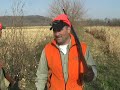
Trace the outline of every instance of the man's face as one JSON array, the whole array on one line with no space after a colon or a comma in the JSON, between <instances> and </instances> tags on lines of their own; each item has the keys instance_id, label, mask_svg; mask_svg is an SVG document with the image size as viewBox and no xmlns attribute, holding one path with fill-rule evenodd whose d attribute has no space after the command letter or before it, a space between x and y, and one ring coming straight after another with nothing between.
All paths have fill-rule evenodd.
<instances>
[{"instance_id":1,"label":"man's face","mask_svg":"<svg viewBox=\"0 0 120 90\"><path fill-rule=\"evenodd\" d=\"M58 45L63 45L68 44L68 43L70 39L70 34L69 36L70 32L70 27L66 26L65 26L61 29L63 30L56 31L58 30L53 30L53 34L56 41Z\"/></svg>"}]
</instances>

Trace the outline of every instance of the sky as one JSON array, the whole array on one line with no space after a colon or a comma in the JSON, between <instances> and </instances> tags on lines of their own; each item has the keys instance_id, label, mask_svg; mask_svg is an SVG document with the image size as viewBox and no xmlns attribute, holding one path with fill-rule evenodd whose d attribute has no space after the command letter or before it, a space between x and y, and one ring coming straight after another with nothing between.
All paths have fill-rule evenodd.
<instances>
[{"instance_id":1,"label":"sky","mask_svg":"<svg viewBox=\"0 0 120 90\"><path fill-rule=\"evenodd\" d=\"M91 18L98 19L111 18L109 19L116 18L120 18L120 0L80 0L85 4L83 4L86 11L86 17ZM53 0L22 0L24 3L25 4L23 8L24 12L24 15L34 15L47 16L48 12L49 6L52 4ZM17 1L19 0L0 0L0 16L6 15L10 15L12 14L11 11L12 13L12 8L15 4L12 2Z\"/></svg>"}]
</instances>

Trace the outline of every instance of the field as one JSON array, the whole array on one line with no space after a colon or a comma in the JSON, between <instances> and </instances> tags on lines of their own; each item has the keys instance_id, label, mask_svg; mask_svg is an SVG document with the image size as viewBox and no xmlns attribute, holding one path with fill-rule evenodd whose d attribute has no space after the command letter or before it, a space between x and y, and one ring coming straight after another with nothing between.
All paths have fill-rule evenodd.
<instances>
[{"instance_id":1,"label":"field","mask_svg":"<svg viewBox=\"0 0 120 90\"><path fill-rule=\"evenodd\" d=\"M94 38L91 38L91 40L93 44L91 46L91 51L93 55L95 61L98 66L97 69L98 67L98 75L97 79L93 84L89 84L89 87L88 85L87 90L119 90L120 88L119 83L120 85L120 71L119 73L120 66L119 68L120 64L120 44L119 40L120 36L120 27L85 27L85 32L88 33L86 36L88 40L88 34L89 34ZM87 41L89 44L90 39L89 41Z\"/></svg>"},{"instance_id":2,"label":"field","mask_svg":"<svg viewBox=\"0 0 120 90\"><path fill-rule=\"evenodd\" d=\"M33 27L28 27L16 28L12 28L8 27L7 29L3 31L2 36L3 39L6 39L15 38L15 36L20 37L22 36L26 43L29 44L33 42L33 43L36 42L37 43L38 42L42 42L40 41L45 40L46 36L51 36L52 33L53 32L48 29L51 27L47 26L31 26Z\"/></svg>"},{"instance_id":3,"label":"field","mask_svg":"<svg viewBox=\"0 0 120 90\"><path fill-rule=\"evenodd\" d=\"M40 55L43 48L46 43L50 41L53 37L52 36L52 31L49 30L50 27L46 26L36 27L38 26L34 27L30 27L14 28L9 27L3 30L2 37L1 36L0 55L0 59L4 61L5 63L6 69L10 74L11 72L11 76L19 75L20 81L20 87L24 90L35 90L35 84L34 86L36 74L35 75L39 61ZM83 32L78 35L79 37L80 35L80 40L86 42L89 46L93 57L96 63L98 72L98 76L96 80L91 83L86 83L85 88L85 90L120 90L120 71L119 73L120 66L120 40L119 42L120 36L120 27L115 27L95 26L93 27L85 27L82 29L78 31Z\"/></svg>"}]
</instances>

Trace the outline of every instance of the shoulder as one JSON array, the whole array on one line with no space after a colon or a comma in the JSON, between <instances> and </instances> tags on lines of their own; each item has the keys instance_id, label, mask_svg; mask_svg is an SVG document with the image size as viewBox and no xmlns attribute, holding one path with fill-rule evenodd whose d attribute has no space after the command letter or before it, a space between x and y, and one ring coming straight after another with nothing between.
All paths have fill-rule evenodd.
<instances>
[{"instance_id":1,"label":"shoulder","mask_svg":"<svg viewBox=\"0 0 120 90\"><path fill-rule=\"evenodd\" d=\"M82 47L83 48L87 48L87 44L84 42L80 42L80 43Z\"/></svg>"},{"instance_id":2,"label":"shoulder","mask_svg":"<svg viewBox=\"0 0 120 90\"><path fill-rule=\"evenodd\" d=\"M47 52L51 52L53 47L52 43L50 42L46 44L44 48L44 51Z\"/></svg>"},{"instance_id":3,"label":"shoulder","mask_svg":"<svg viewBox=\"0 0 120 90\"><path fill-rule=\"evenodd\" d=\"M52 48L56 47L56 43L55 40L52 40L52 41L46 44L45 47L45 48L49 49L47 48Z\"/></svg>"},{"instance_id":4,"label":"shoulder","mask_svg":"<svg viewBox=\"0 0 120 90\"><path fill-rule=\"evenodd\" d=\"M44 48L47 49L51 47L52 46L50 42L46 44Z\"/></svg>"}]
</instances>

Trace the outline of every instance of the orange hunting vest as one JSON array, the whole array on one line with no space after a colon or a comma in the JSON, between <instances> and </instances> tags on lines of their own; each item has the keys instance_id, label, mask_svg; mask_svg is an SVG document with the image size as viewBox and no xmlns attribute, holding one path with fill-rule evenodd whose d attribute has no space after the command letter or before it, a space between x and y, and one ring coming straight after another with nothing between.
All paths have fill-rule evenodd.
<instances>
[{"instance_id":1,"label":"orange hunting vest","mask_svg":"<svg viewBox=\"0 0 120 90\"><path fill-rule=\"evenodd\" d=\"M46 61L47 59L49 69L51 72L52 73L50 81L50 86L48 90L83 90L83 87L82 82L78 82L78 74L79 76L78 72L82 74L83 73L85 72L85 68L84 70L83 65L81 61L82 60L78 60L78 54L76 45L75 40L72 34L70 34L71 38L71 47L68 54L68 79L67 83L65 83L64 78L62 67L61 57L60 56L60 52L58 48L56 47L56 43L54 39L52 42L52 43L47 44L45 47ZM81 43L83 55L85 55L86 49L87 47L85 43ZM80 71L78 71L78 67L79 65L78 61L80 62L80 68L79 66L80 70L79 68Z\"/></svg>"}]
</instances>

